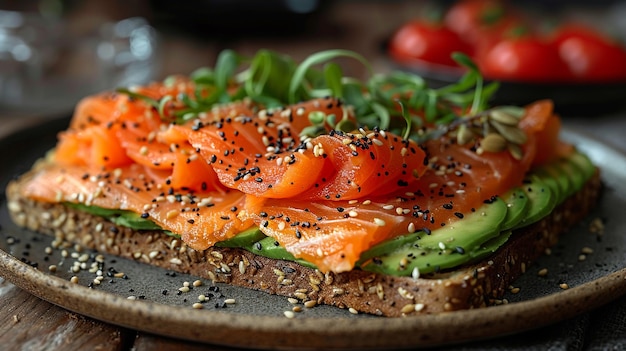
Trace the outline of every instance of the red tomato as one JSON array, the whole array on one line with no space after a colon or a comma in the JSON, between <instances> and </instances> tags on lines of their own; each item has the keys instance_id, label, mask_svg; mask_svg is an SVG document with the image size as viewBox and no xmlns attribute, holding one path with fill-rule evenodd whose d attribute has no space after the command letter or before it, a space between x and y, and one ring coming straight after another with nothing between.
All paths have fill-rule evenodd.
<instances>
[{"instance_id":1,"label":"red tomato","mask_svg":"<svg viewBox=\"0 0 626 351\"><path fill-rule=\"evenodd\" d=\"M559 58L555 47L535 36L524 36L517 38L509 38L501 40L485 50L477 60L477 62L484 76L489 79L524 81L534 82L562 80L564 76L564 68Z\"/></svg>"},{"instance_id":2,"label":"red tomato","mask_svg":"<svg viewBox=\"0 0 626 351\"><path fill-rule=\"evenodd\" d=\"M455 3L446 13L444 19L445 25L453 31L459 34L464 40L473 45L477 44L486 36L500 35L506 32L510 29L524 24L518 13L504 5L503 1L495 0L466 0Z\"/></svg>"},{"instance_id":3,"label":"red tomato","mask_svg":"<svg viewBox=\"0 0 626 351\"><path fill-rule=\"evenodd\" d=\"M588 81L609 81L626 80L626 49L618 43L590 28L580 25L569 24L561 27L556 31L552 39L552 43L557 49L561 59L565 63L574 79Z\"/></svg>"},{"instance_id":4,"label":"red tomato","mask_svg":"<svg viewBox=\"0 0 626 351\"><path fill-rule=\"evenodd\" d=\"M449 29L441 25L426 22L412 21L402 26L393 36L389 45L389 51L392 56L398 60L417 59L422 60L427 62L451 66L457 66L456 62L452 61L451 54L456 51L460 51L471 55L471 48L465 43L461 39L458 35Z\"/></svg>"}]
</instances>

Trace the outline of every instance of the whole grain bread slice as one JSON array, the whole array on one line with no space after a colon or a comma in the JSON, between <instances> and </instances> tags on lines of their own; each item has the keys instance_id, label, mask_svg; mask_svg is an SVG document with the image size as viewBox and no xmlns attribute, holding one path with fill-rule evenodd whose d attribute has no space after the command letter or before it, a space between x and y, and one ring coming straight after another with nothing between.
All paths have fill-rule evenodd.
<instances>
[{"instance_id":1,"label":"whole grain bread slice","mask_svg":"<svg viewBox=\"0 0 626 351\"><path fill-rule=\"evenodd\" d=\"M179 240L160 231L138 231L116 225L102 218L58 204L39 202L21 196L20 187L30 178L29 172L7 186L8 207L13 220L20 226L95 250L175 271L229 284L295 298L303 302L310 301L382 316L400 316L478 308L488 306L500 299L513 281L526 271L527 267L550 247L557 243L559 235L567 231L590 212L599 198L602 188L599 174L597 170L580 191L569 197L548 216L532 225L515 231L508 242L494 254L481 262L445 272L414 278L376 274L359 270L337 274L321 272L292 262L261 257L242 249L213 247L203 251L192 250Z\"/></svg>"}]
</instances>

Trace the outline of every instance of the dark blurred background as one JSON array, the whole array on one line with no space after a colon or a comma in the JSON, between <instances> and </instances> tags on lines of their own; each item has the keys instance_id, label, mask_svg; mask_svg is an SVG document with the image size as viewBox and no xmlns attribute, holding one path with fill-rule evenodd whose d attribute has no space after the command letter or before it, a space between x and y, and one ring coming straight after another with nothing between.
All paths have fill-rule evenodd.
<instances>
[{"instance_id":1,"label":"dark blurred background","mask_svg":"<svg viewBox=\"0 0 626 351\"><path fill-rule=\"evenodd\" d=\"M0 0L0 115L51 114L69 111L80 97L102 90L130 84L139 84L175 73L186 74L201 66L213 64L220 49L231 48L245 54L252 54L261 48L275 49L301 59L316 51L339 47L357 51L366 56L379 71L391 68L380 49L383 41L403 22L420 15L424 7L445 6L453 1L293 0L111 0ZM547 0L543 1L511 1L514 5L524 7L541 19L577 18L616 33L622 38L626 37L626 6L623 1L611 0L581 1Z\"/></svg>"}]
</instances>

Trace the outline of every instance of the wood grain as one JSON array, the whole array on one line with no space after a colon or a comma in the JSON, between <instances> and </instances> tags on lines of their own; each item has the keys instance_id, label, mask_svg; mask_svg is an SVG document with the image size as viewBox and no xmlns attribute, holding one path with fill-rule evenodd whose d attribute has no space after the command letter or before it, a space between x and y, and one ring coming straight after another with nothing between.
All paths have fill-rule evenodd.
<instances>
[{"instance_id":1,"label":"wood grain","mask_svg":"<svg viewBox=\"0 0 626 351\"><path fill-rule=\"evenodd\" d=\"M0 303L3 317L0 321L0 345L6 350L74 350L124 350L125 338L134 333L126 330L74 314L40 299L24 291L0 277Z\"/></svg>"}]
</instances>

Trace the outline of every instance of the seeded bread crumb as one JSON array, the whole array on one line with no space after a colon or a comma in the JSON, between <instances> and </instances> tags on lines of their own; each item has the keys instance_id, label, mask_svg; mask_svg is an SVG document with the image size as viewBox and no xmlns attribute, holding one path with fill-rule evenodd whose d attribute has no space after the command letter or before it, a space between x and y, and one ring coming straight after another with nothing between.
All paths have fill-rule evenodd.
<instances>
[{"instance_id":1,"label":"seeded bread crumb","mask_svg":"<svg viewBox=\"0 0 626 351\"><path fill-rule=\"evenodd\" d=\"M58 204L38 202L21 196L20 188L30 177L29 172L7 186L8 207L13 220L20 226L105 253L220 282L294 298L302 302L313 301L317 304L325 304L381 316L396 316L426 314L485 307L496 304L514 281L548 248L556 244L560 234L566 232L594 207L600 197L601 183L598 170L584 187L560 205L547 217L528 227L515 231L508 242L493 255L477 264L465 266L451 271L423 276L417 279L376 274L357 270L338 274L321 272L287 261L265 258L241 249L215 247L202 251L193 250L177 239L158 231L137 231L116 225L102 218Z\"/></svg>"}]
</instances>

